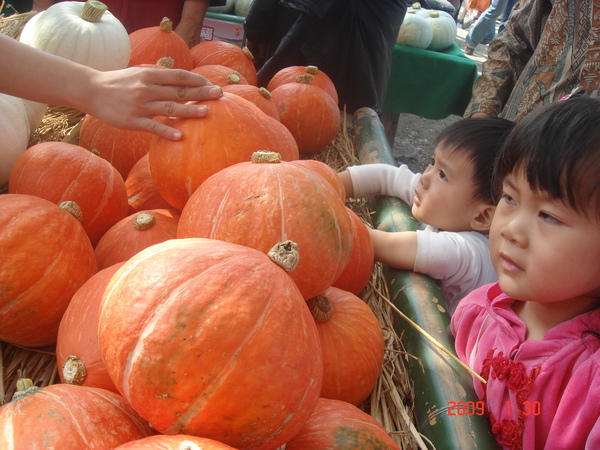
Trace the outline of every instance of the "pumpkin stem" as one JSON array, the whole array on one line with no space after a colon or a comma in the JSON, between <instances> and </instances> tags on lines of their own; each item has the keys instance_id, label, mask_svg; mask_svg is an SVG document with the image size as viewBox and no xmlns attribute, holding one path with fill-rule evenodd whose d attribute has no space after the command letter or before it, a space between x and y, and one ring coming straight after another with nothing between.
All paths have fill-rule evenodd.
<instances>
[{"instance_id":1,"label":"pumpkin stem","mask_svg":"<svg viewBox=\"0 0 600 450\"><path fill-rule=\"evenodd\" d=\"M412 8L415 9L421 9L421 4L418 2L416 2L412 4Z\"/></svg>"},{"instance_id":2,"label":"pumpkin stem","mask_svg":"<svg viewBox=\"0 0 600 450\"><path fill-rule=\"evenodd\" d=\"M317 296L307 300L307 305L316 323L323 323L329 321L333 313L333 308L327 297L321 295Z\"/></svg>"},{"instance_id":3,"label":"pumpkin stem","mask_svg":"<svg viewBox=\"0 0 600 450\"><path fill-rule=\"evenodd\" d=\"M313 82L314 78L314 76L309 74L304 74L302 75L298 75L295 77L295 81L301 83L307 84L311 84Z\"/></svg>"},{"instance_id":4,"label":"pumpkin stem","mask_svg":"<svg viewBox=\"0 0 600 450\"><path fill-rule=\"evenodd\" d=\"M269 99L273 98L272 97L272 94L266 88L262 87L259 88L259 92L264 98Z\"/></svg>"},{"instance_id":5,"label":"pumpkin stem","mask_svg":"<svg viewBox=\"0 0 600 450\"><path fill-rule=\"evenodd\" d=\"M141 212L136 215L134 222L134 228L139 231L143 231L152 227L156 222L155 216L153 214L146 212Z\"/></svg>"},{"instance_id":6,"label":"pumpkin stem","mask_svg":"<svg viewBox=\"0 0 600 450\"><path fill-rule=\"evenodd\" d=\"M429 15L431 15L429 16L435 18L439 17L439 12L436 10L432 10L434 11L430 11Z\"/></svg>"},{"instance_id":7,"label":"pumpkin stem","mask_svg":"<svg viewBox=\"0 0 600 450\"><path fill-rule=\"evenodd\" d=\"M59 204L59 208L60 207L69 213L73 216L79 221L81 222L83 215L83 214L79 206L73 201L64 201Z\"/></svg>"},{"instance_id":8,"label":"pumpkin stem","mask_svg":"<svg viewBox=\"0 0 600 450\"><path fill-rule=\"evenodd\" d=\"M276 152L266 151L255 151L251 156L251 162L256 163L279 163L282 161L281 154Z\"/></svg>"},{"instance_id":9,"label":"pumpkin stem","mask_svg":"<svg viewBox=\"0 0 600 450\"><path fill-rule=\"evenodd\" d=\"M39 388L33 384L32 380L28 378L20 378L16 383L17 389L13 395L11 401L14 401L26 396L38 390Z\"/></svg>"},{"instance_id":10,"label":"pumpkin stem","mask_svg":"<svg viewBox=\"0 0 600 450\"><path fill-rule=\"evenodd\" d=\"M100 22L103 15L109 8L103 3L97 0L88 0L83 6L81 14L81 18L87 21L94 23Z\"/></svg>"},{"instance_id":11,"label":"pumpkin stem","mask_svg":"<svg viewBox=\"0 0 600 450\"><path fill-rule=\"evenodd\" d=\"M318 67L313 65L309 65L304 68L306 73L312 75L316 75L319 71Z\"/></svg>"},{"instance_id":12,"label":"pumpkin stem","mask_svg":"<svg viewBox=\"0 0 600 450\"><path fill-rule=\"evenodd\" d=\"M162 57L157 61L157 65L162 66L168 68L173 68L174 66L174 59L170 57Z\"/></svg>"},{"instance_id":13,"label":"pumpkin stem","mask_svg":"<svg viewBox=\"0 0 600 450\"><path fill-rule=\"evenodd\" d=\"M297 266L299 262L299 257L298 244L290 240L286 240L286 241L276 244L269 251L267 255L272 261L281 267L287 272L293 271Z\"/></svg>"},{"instance_id":14,"label":"pumpkin stem","mask_svg":"<svg viewBox=\"0 0 600 450\"><path fill-rule=\"evenodd\" d=\"M171 32L173 28L173 23L169 18L165 17L161 20L160 25L160 29L163 31L167 32Z\"/></svg>"},{"instance_id":15,"label":"pumpkin stem","mask_svg":"<svg viewBox=\"0 0 600 450\"><path fill-rule=\"evenodd\" d=\"M252 53L248 47L243 47L242 50L244 54L248 59L253 60L254 58L253 54Z\"/></svg>"},{"instance_id":16,"label":"pumpkin stem","mask_svg":"<svg viewBox=\"0 0 600 450\"><path fill-rule=\"evenodd\" d=\"M85 379L87 372L84 362L76 356L70 354L65 360L62 367L62 373L65 383L70 384L77 385L81 385Z\"/></svg>"},{"instance_id":17,"label":"pumpkin stem","mask_svg":"<svg viewBox=\"0 0 600 450\"><path fill-rule=\"evenodd\" d=\"M240 75L234 72L231 72L226 78L227 83L230 84L238 84L241 82L241 78Z\"/></svg>"}]
</instances>

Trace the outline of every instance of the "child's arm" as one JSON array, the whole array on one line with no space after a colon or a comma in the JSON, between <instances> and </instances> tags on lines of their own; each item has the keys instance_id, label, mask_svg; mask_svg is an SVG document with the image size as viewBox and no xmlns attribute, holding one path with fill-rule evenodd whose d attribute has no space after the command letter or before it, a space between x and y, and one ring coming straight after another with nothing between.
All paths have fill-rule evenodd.
<instances>
[{"instance_id":1,"label":"child's arm","mask_svg":"<svg viewBox=\"0 0 600 450\"><path fill-rule=\"evenodd\" d=\"M405 165L398 167L391 165L378 163L353 166L344 171L339 174L345 186L347 198L360 198L378 195L386 195L396 197L402 200L407 204L412 205L415 188L420 178L420 174L415 174Z\"/></svg>"},{"instance_id":2,"label":"child's arm","mask_svg":"<svg viewBox=\"0 0 600 450\"><path fill-rule=\"evenodd\" d=\"M415 231L393 232L389 232L373 229L369 230L374 249L375 260L395 268L407 270L414 270L415 261L417 253L417 234Z\"/></svg>"}]
</instances>

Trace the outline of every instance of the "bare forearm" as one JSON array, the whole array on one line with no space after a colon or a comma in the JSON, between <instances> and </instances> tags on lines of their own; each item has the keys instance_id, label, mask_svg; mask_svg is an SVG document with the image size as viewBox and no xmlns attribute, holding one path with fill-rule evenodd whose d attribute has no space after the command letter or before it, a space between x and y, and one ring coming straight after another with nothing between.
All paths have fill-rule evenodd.
<instances>
[{"instance_id":1,"label":"bare forearm","mask_svg":"<svg viewBox=\"0 0 600 450\"><path fill-rule=\"evenodd\" d=\"M199 42L201 29L207 10L209 4L209 0L186 0L183 5L181 20L174 31L183 38L190 48Z\"/></svg>"}]
</instances>

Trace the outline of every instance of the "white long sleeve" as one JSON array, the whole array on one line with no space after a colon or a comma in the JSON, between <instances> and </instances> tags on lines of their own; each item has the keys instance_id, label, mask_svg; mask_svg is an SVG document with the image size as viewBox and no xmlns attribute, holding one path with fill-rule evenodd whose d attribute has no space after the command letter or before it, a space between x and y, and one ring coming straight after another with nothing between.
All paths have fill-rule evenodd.
<instances>
[{"instance_id":1,"label":"white long sleeve","mask_svg":"<svg viewBox=\"0 0 600 450\"><path fill-rule=\"evenodd\" d=\"M398 167L387 164L376 163L378 164L368 164L348 167L348 171L351 177L354 194L354 198L360 198L378 195L384 195L396 197L402 200L410 206L412 206L416 186L422 174L414 174L405 164Z\"/></svg>"}]
</instances>

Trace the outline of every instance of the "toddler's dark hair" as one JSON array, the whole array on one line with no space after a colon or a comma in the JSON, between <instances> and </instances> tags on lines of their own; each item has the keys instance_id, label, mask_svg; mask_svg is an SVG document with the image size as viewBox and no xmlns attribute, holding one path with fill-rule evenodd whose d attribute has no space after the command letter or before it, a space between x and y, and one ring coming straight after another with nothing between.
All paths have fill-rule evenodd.
<instances>
[{"instance_id":1,"label":"toddler's dark hair","mask_svg":"<svg viewBox=\"0 0 600 450\"><path fill-rule=\"evenodd\" d=\"M600 220L600 98L578 97L539 107L521 120L507 138L500 152L495 171L496 187L501 191L501 184L506 176L522 169L532 190L546 193L552 199L559 200L589 218Z\"/></svg>"},{"instance_id":2,"label":"toddler's dark hair","mask_svg":"<svg viewBox=\"0 0 600 450\"><path fill-rule=\"evenodd\" d=\"M452 153L458 152L465 155L473 165L473 182L475 199L491 204L497 203L496 192L493 180L494 163L500 148L509 131L514 127L514 123L503 118L464 118L448 126L438 134L434 142L435 147L441 144Z\"/></svg>"}]
</instances>

